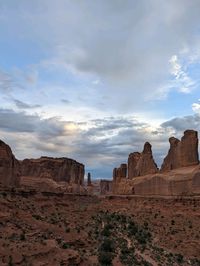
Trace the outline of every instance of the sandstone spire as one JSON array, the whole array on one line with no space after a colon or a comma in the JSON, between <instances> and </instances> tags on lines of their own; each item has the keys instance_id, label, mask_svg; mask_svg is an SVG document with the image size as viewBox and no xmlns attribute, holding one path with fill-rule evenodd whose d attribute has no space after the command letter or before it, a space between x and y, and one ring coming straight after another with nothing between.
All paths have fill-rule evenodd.
<instances>
[{"instance_id":1,"label":"sandstone spire","mask_svg":"<svg viewBox=\"0 0 200 266\"><path fill-rule=\"evenodd\" d=\"M199 163L198 150L198 135L197 131L191 130L185 130L184 135L181 139L181 141L173 137L172 136L169 140L170 144L170 148L168 152L168 154L165 158L161 167L161 172L172 170L177 168L195 165Z\"/></svg>"}]
</instances>

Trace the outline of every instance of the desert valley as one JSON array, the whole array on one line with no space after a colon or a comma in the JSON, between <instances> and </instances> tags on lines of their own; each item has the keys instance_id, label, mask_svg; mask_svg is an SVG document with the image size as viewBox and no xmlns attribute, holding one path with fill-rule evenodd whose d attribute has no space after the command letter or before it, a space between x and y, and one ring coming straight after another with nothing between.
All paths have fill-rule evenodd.
<instances>
[{"instance_id":1,"label":"desert valley","mask_svg":"<svg viewBox=\"0 0 200 266\"><path fill-rule=\"evenodd\" d=\"M200 0L29 0L0 0L0 266L200 266L200 93Z\"/></svg>"},{"instance_id":2,"label":"desert valley","mask_svg":"<svg viewBox=\"0 0 200 266\"><path fill-rule=\"evenodd\" d=\"M169 138L170 148L160 170L154 161L150 143L145 143L143 153L135 152L129 155L127 164L123 164L113 170L113 180L92 180L88 173L88 181L84 180L84 165L68 158L56 158L42 157L38 159L26 159L22 161L17 160L13 154L10 147L1 140L0 145L0 180L1 184L0 199L0 265L31 265L35 266L50 265L80 265L84 266L107 265L142 265L146 266L167 265L192 265L196 266L200 265L200 232L199 228L200 208L200 168L198 156L198 136L196 131L186 130L181 140Z\"/></svg>"}]
</instances>

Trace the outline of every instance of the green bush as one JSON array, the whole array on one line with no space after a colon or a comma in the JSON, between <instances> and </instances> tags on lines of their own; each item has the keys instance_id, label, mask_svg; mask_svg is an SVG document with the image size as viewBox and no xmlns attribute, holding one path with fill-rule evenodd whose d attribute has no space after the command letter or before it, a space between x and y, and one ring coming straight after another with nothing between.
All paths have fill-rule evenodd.
<instances>
[{"instance_id":1,"label":"green bush","mask_svg":"<svg viewBox=\"0 0 200 266\"><path fill-rule=\"evenodd\" d=\"M98 258L100 265L105 266L111 266L112 264L112 258L113 256L111 252L100 251L99 254Z\"/></svg>"},{"instance_id":2,"label":"green bush","mask_svg":"<svg viewBox=\"0 0 200 266\"><path fill-rule=\"evenodd\" d=\"M105 238L100 247L100 251L110 252L114 252L114 242L108 238Z\"/></svg>"}]
</instances>

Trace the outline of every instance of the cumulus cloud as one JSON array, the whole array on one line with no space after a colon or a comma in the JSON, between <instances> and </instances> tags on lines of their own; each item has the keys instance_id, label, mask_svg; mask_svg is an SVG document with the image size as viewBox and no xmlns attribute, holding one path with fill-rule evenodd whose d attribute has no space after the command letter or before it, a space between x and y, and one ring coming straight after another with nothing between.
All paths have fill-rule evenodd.
<instances>
[{"instance_id":1,"label":"cumulus cloud","mask_svg":"<svg viewBox=\"0 0 200 266\"><path fill-rule=\"evenodd\" d=\"M162 114L153 101L167 98L170 92L177 92L181 94L187 94L196 89L196 81L192 75L195 71L188 70L199 61L199 50L200 0L174 0L158 0L123 1L119 0L101 1L40 0L30 1L22 0L16 4L12 1L0 1L0 21L3 39L13 47L19 48L17 54L10 54L16 49L3 49L11 63L4 67L10 72L0 70L0 88L1 94L5 92L14 95L8 100L13 102L18 111L10 110L10 102L5 104L8 109L0 109L0 130L1 136L15 147L16 154L20 157L40 156L44 153L53 156L70 156L84 163L91 169L96 169L98 174L106 176L111 174L111 168L126 159L129 152L142 150L144 141L150 141L153 145L153 149L157 163L159 164L168 147L167 139L172 134L179 134L187 128L199 129L199 103L193 103L192 107L195 115L174 118L156 126L149 122L149 110L156 109L154 113ZM34 112L34 108L39 108L42 101L44 109L40 110L48 119ZM131 114L145 114L145 122ZM18 88L24 86L25 90L20 95ZM80 122L67 121L72 119L76 116ZM58 112L62 117L54 117ZM101 115L101 119L92 119Z\"/></svg>"},{"instance_id":2,"label":"cumulus cloud","mask_svg":"<svg viewBox=\"0 0 200 266\"><path fill-rule=\"evenodd\" d=\"M181 117L177 117L167 121L161 124L161 127L166 128L171 128L175 134L182 134L182 132L188 129L191 129L200 130L200 116L197 114L193 115L190 115Z\"/></svg>"},{"instance_id":3,"label":"cumulus cloud","mask_svg":"<svg viewBox=\"0 0 200 266\"><path fill-rule=\"evenodd\" d=\"M200 102L199 104L200 100L200 98L198 103L193 103L192 106L192 110L196 113L200 115Z\"/></svg>"},{"instance_id":4,"label":"cumulus cloud","mask_svg":"<svg viewBox=\"0 0 200 266\"><path fill-rule=\"evenodd\" d=\"M173 55L184 56L181 52L185 47L190 50L196 42L199 22L200 4L199 0L190 1L184 0L157 1L153 0L147 1L143 0L139 1L104 1L98 2L90 0L84 1L69 1L61 0L57 1L49 0L35 1L31 4L24 0L17 4L17 8L7 2L1 3L1 24L7 28L7 34L9 38L17 39L21 36L25 36L27 43L33 43L44 49L44 59L36 63L47 67L63 68L78 75L92 75L92 81L97 80L104 83L96 85L96 92L110 96L106 107L124 110L140 108L142 102L154 99L161 99L174 89L182 93L190 92L193 82L184 70L182 64L176 71L175 79L179 79L182 87L177 87L169 82L170 66L169 60ZM180 66L176 59L174 67ZM13 25L16 30L13 34Z\"/></svg>"}]
</instances>

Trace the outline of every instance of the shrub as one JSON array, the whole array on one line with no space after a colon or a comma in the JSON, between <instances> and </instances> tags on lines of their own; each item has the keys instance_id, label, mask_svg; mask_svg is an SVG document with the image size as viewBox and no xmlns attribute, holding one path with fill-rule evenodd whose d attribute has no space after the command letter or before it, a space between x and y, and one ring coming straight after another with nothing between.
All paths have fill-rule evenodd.
<instances>
[{"instance_id":1,"label":"shrub","mask_svg":"<svg viewBox=\"0 0 200 266\"><path fill-rule=\"evenodd\" d=\"M105 238L100 247L100 251L110 252L114 252L114 242L108 238Z\"/></svg>"},{"instance_id":2,"label":"shrub","mask_svg":"<svg viewBox=\"0 0 200 266\"><path fill-rule=\"evenodd\" d=\"M24 232L20 234L20 240L23 241L27 238L25 238L25 233Z\"/></svg>"},{"instance_id":3,"label":"shrub","mask_svg":"<svg viewBox=\"0 0 200 266\"><path fill-rule=\"evenodd\" d=\"M177 254L176 257L176 259L179 264L182 263L183 263L183 255L181 254Z\"/></svg>"},{"instance_id":4,"label":"shrub","mask_svg":"<svg viewBox=\"0 0 200 266\"><path fill-rule=\"evenodd\" d=\"M98 258L100 265L104 266L108 266L112 265L112 253L103 251L100 251L99 254Z\"/></svg>"}]
</instances>

